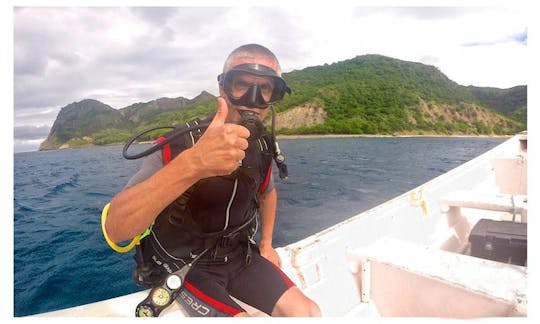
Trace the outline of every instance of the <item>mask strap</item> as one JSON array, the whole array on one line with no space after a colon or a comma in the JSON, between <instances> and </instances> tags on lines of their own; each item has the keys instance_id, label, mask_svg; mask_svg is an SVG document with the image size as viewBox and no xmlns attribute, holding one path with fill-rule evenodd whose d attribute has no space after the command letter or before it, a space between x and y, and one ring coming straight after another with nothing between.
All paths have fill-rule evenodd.
<instances>
[{"instance_id":1,"label":"mask strap","mask_svg":"<svg viewBox=\"0 0 540 324\"><path fill-rule=\"evenodd\" d=\"M275 115L276 115L274 106L272 105L270 105L272 115L271 118L271 132L273 137L275 138Z\"/></svg>"}]
</instances>

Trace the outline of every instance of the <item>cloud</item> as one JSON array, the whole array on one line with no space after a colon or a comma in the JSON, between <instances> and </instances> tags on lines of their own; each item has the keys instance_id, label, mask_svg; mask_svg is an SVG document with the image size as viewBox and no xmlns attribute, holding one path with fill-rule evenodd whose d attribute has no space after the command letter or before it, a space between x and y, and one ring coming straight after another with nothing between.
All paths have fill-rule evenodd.
<instances>
[{"instance_id":1,"label":"cloud","mask_svg":"<svg viewBox=\"0 0 540 324\"><path fill-rule=\"evenodd\" d=\"M204 70L209 41L200 42L211 23L195 25L195 19L202 19L196 12L202 12L203 8L171 9L167 8L147 9L134 9L86 8L66 9L33 8L26 10L18 10L15 23L15 105L18 110L35 107L44 102L60 107L75 100L79 100L95 93L95 89L110 89L110 93L117 93L119 88L132 93L124 97L152 100L159 89L144 97L143 87L136 83L163 83L200 78L201 74L208 78L208 70ZM177 95L194 96L205 88L184 88L178 91ZM180 16L172 28L157 18L165 16L169 18ZM211 18L219 14L220 10L210 10ZM115 108L121 108L132 102L125 102ZM214 74L218 71L212 66ZM163 32L165 27L169 32ZM45 21L45 17L52 21Z\"/></svg>"},{"instance_id":2,"label":"cloud","mask_svg":"<svg viewBox=\"0 0 540 324\"><path fill-rule=\"evenodd\" d=\"M15 153L28 151L35 150L47 137L50 131L50 125L43 125L41 126L14 126L14 151Z\"/></svg>"},{"instance_id":3,"label":"cloud","mask_svg":"<svg viewBox=\"0 0 540 324\"><path fill-rule=\"evenodd\" d=\"M168 21L176 15L182 9L171 7L137 7L129 9L134 14L140 17L151 24L158 26L166 25Z\"/></svg>"},{"instance_id":4,"label":"cloud","mask_svg":"<svg viewBox=\"0 0 540 324\"><path fill-rule=\"evenodd\" d=\"M14 126L14 140L41 140L47 137L50 131L50 127L46 125L40 126Z\"/></svg>"},{"instance_id":5,"label":"cloud","mask_svg":"<svg viewBox=\"0 0 540 324\"><path fill-rule=\"evenodd\" d=\"M42 126L46 125L51 126L56 118L59 111L58 107L52 107L36 106L38 107L23 109L16 109L14 112L14 125L15 127L28 125L33 126Z\"/></svg>"}]
</instances>

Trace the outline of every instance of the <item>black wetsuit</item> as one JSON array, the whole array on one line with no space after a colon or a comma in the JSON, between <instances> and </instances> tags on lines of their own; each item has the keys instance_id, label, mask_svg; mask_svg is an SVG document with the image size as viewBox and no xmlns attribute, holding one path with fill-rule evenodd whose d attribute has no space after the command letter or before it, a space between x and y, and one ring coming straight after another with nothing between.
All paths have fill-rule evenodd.
<instances>
[{"instance_id":1,"label":"black wetsuit","mask_svg":"<svg viewBox=\"0 0 540 324\"><path fill-rule=\"evenodd\" d=\"M156 219L149 235L142 239L136 258L139 267L143 264L149 269L154 282L147 282L144 286L148 288L154 286L168 273L174 272L199 254L208 249L195 263L186 278L177 299L190 316L232 316L245 311L230 295L270 315L276 303L286 290L295 284L275 265L261 256L253 238L258 226L256 214L258 210L258 195L264 195L274 189L271 171L271 158L268 159L272 138L250 139L243 167L229 176L208 178L200 181L163 211ZM131 178L126 187L130 187L149 177L171 160L180 152L194 144L205 130L188 132L160 151L145 158L139 171Z\"/></svg>"}]
</instances>

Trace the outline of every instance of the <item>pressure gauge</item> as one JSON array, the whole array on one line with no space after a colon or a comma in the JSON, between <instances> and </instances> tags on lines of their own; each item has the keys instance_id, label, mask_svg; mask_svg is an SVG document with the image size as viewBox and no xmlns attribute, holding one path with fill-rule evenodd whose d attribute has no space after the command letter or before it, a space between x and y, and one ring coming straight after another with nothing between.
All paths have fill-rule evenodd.
<instances>
[{"instance_id":1,"label":"pressure gauge","mask_svg":"<svg viewBox=\"0 0 540 324\"><path fill-rule=\"evenodd\" d=\"M170 300L170 293L165 288L159 287L154 289L151 293L151 299L154 304L158 306L164 306L168 304Z\"/></svg>"}]
</instances>

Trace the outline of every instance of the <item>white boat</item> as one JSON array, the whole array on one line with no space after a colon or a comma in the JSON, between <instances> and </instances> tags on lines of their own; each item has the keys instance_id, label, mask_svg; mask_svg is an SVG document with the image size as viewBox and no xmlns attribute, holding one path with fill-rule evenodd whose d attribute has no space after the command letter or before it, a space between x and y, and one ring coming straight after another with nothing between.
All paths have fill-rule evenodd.
<instances>
[{"instance_id":1,"label":"white boat","mask_svg":"<svg viewBox=\"0 0 540 324\"><path fill-rule=\"evenodd\" d=\"M471 250L469 235L473 227L481 219L501 220L518 224L527 223L527 134L523 133L515 136L480 156L416 188L367 211L295 243L277 249L282 259L282 268L305 293L319 304L324 316L408 317L465 318L520 316L527 316L527 296L528 266L495 261L469 255ZM89 304L41 314L36 316L77 317L86 316L133 317L136 305L148 295L148 290ZM161 313L161 317L186 316L178 304L174 304ZM260 312L244 304L251 315L266 316Z\"/></svg>"}]
</instances>

